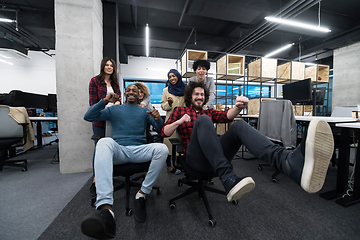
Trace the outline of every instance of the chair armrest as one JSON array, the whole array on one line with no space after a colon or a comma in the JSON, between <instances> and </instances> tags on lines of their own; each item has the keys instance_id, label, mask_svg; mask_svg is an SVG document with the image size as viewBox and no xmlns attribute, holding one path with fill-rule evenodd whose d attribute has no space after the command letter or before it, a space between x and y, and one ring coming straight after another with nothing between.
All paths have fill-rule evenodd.
<instances>
[{"instance_id":1,"label":"chair armrest","mask_svg":"<svg viewBox=\"0 0 360 240\"><path fill-rule=\"evenodd\" d=\"M104 136L97 134L93 134L95 135L92 135L91 139L94 140L98 140L102 138Z\"/></svg>"}]
</instances>

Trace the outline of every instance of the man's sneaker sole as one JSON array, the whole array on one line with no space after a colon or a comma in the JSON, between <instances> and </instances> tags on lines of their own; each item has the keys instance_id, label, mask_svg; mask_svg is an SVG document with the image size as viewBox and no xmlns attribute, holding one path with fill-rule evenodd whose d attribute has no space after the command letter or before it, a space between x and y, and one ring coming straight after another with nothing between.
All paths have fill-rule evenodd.
<instances>
[{"instance_id":1,"label":"man's sneaker sole","mask_svg":"<svg viewBox=\"0 0 360 240\"><path fill-rule=\"evenodd\" d=\"M254 180L250 177L246 177L239 182L231 189L227 195L227 199L229 202L240 199L242 196L249 192L253 190L255 186L255 184Z\"/></svg>"},{"instance_id":2,"label":"man's sneaker sole","mask_svg":"<svg viewBox=\"0 0 360 240\"><path fill-rule=\"evenodd\" d=\"M303 170L301 178L301 185L304 190L310 193L314 193L319 191L323 186L327 172L330 160L333 154L334 144L333 135L330 126L324 121L316 119L311 121L308 128L306 141L305 146L305 157Z\"/></svg>"}]
</instances>

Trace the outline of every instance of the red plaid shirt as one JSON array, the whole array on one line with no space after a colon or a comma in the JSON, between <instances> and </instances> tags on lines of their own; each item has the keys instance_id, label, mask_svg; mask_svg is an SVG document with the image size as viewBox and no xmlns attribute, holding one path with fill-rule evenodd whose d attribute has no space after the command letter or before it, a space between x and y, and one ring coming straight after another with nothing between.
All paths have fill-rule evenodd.
<instances>
[{"instance_id":1,"label":"red plaid shirt","mask_svg":"<svg viewBox=\"0 0 360 240\"><path fill-rule=\"evenodd\" d=\"M89 102L90 106L91 106L97 103L102 99L106 97L107 93L107 87L105 83L101 85L100 86L100 81L95 77L94 77L90 80L89 87ZM99 121L97 122L93 122L94 125L101 128L105 128L106 124L107 123L103 121ZM121 94L118 83L117 84L117 88L119 90L115 91L114 92L120 96L120 103L121 101Z\"/></svg>"},{"instance_id":2,"label":"red plaid shirt","mask_svg":"<svg viewBox=\"0 0 360 240\"><path fill-rule=\"evenodd\" d=\"M227 111L217 111L213 109L201 110L197 112L192 106L188 107L176 107L172 112L169 118L166 123L162 129L161 136L163 137L167 137L164 132L164 127L180 119L183 115L188 114L190 117L191 121L178 126L177 131L180 135L182 139L182 147L185 154L186 155L187 146L190 140L191 135L195 121L200 115L207 115L211 118L214 123L221 123L232 122L227 117Z\"/></svg>"}]
</instances>

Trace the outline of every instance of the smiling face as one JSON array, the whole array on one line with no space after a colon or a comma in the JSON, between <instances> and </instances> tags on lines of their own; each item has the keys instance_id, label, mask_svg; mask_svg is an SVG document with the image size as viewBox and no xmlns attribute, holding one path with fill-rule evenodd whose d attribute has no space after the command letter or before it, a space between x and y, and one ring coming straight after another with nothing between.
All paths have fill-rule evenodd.
<instances>
[{"instance_id":1,"label":"smiling face","mask_svg":"<svg viewBox=\"0 0 360 240\"><path fill-rule=\"evenodd\" d=\"M196 74L199 82L200 81L204 81L205 78L207 73L207 69L204 67L198 66L197 70L196 68Z\"/></svg>"},{"instance_id":2,"label":"smiling face","mask_svg":"<svg viewBox=\"0 0 360 240\"><path fill-rule=\"evenodd\" d=\"M138 96L139 90L135 85L129 85L126 89L125 93L126 101L125 103L130 104L138 104L139 100Z\"/></svg>"},{"instance_id":3,"label":"smiling face","mask_svg":"<svg viewBox=\"0 0 360 240\"><path fill-rule=\"evenodd\" d=\"M192 104L196 110L201 110L204 104L205 94L205 93L204 89L200 87L195 87L192 94Z\"/></svg>"},{"instance_id":4,"label":"smiling face","mask_svg":"<svg viewBox=\"0 0 360 240\"><path fill-rule=\"evenodd\" d=\"M138 98L141 100L143 100L144 96L144 92L143 94L142 90L139 89L138 92Z\"/></svg>"},{"instance_id":5,"label":"smiling face","mask_svg":"<svg viewBox=\"0 0 360 240\"><path fill-rule=\"evenodd\" d=\"M178 80L177 76L173 73L171 71L168 77L170 79L168 79L171 84L174 85L178 82Z\"/></svg>"},{"instance_id":6,"label":"smiling face","mask_svg":"<svg viewBox=\"0 0 360 240\"><path fill-rule=\"evenodd\" d=\"M112 71L114 71L112 62L110 60L106 62L104 69L104 73L110 75L114 72Z\"/></svg>"}]
</instances>

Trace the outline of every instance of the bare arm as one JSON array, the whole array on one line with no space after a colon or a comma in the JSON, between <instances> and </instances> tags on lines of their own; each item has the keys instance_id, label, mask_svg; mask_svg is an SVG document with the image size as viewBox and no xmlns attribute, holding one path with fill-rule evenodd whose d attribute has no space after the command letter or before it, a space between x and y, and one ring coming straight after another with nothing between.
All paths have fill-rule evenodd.
<instances>
[{"instance_id":1,"label":"bare arm","mask_svg":"<svg viewBox=\"0 0 360 240\"><path fill-rule=\"evenodd\" d=\"M236 102L234 107L228 110L227 114L227 118L230 120L233 120L241 111L242 110L247 107L249 100L247 97L242 96L238 96L236 99Z\"/></svg>"},{"instance_id":2,"label":"bare arm","mask_svg":"<svg viewBox=\"0 0 360 240\"><path fill-rule=\"evenodd\" d=\"M171 136L177 128L179 126L184 123L189 122L191 120L189 115L186 114L183 116L178 120L170 124L165 126L164 129L164 134L167 136Z\"/></svg>"}]
</instances>

